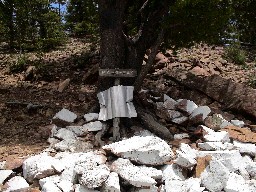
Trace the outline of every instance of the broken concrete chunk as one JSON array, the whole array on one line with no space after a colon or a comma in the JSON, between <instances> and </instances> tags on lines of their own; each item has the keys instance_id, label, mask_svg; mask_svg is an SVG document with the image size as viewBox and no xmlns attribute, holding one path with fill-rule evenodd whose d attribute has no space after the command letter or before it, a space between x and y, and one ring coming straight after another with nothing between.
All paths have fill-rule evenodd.
<instances>
[{"instance_id":1,"label":"broken concrete chunk","mask_svg":"<svg viewBox=\"0 0 256 192\"><path fill-rule=\"evenodd\" d=\"M52 191L57 192L62 192L62 190L57 186L58 185L50 181L47 181L42 187L41 192L54 192Z\"/></svg>"},{"instance_id":2,"label":"broken concrete chunk","mask_svg":"<svg viewBox=\"0 0 256 192\"><path fill-rule=\"evenodd\" d=\"M214 142L205 142L203 143L198 143L198 147L203 150L209 151L218 150L229 150L234 149L234 145L230 143Z\"/></svg>"},{"instance_id":3,"label":"broken concrete chunk","mask_svg":"<svg viewBox=\"0 0 256 192\"><path fill-rule=\"evenodd\" d=\"M29 185L25 179L23 177L19 176L16 176L7 181L7 183L5 184L7 187L6 192L13 191L29 187Z\"/></svg>"},{"instance_id":4,"label":"broken concrete chunk","mask_svg":"<svg viewBox=\"0 0 256 192\"><path fill-rule=\"evenodd\" d=\"M64 108L56 114L53 118L54 119L59 119L70 123L74 122L74 121L77 117L78 116L74 113Z\"/></svg>"},{"instance_id":5,"label":"broken concrete chunk","mask_svg":"<svg viewBox=\"0 0 256 192\"><path fill-rule=\"evenodd\" d=\"M42 179L39 180L39 185L42 187L44 187L42 186L48 182L56 184L60 181L60 176L56 175L51 175L53 176L46 177Z\"/></svg>"},{"instance_id":6,"label":"broken concrete chunk","mask_svg":"<svg viewBox=\"0 0 256 192\"><path fill-rule=\"evenodd\" d=\"M181 145L179 149L179 150L176 151L178 157L177 158L174 162L182 167L188 168L192 167L196 164L196 160L197 152L196 150L191 148L188 144L181 143Z\"/></svg>"},{"instance_id":7,"label":"broken concrete chunk","mask_svg":"<svg viewBox=\"0 0 256 192\"><path fill-rule=\"evenodd\" d=\"M165 165L163 168L163 181L168 180L166 179L175 180L180 180L184 181L187 178L186 171L179 166L180 165L174 164L170 164L172 165Z\"/></svg>"},{"instance_id":8,"label":"broken concrete chunk","mask_svg":"<svg viewBox=\"0 0 256 192\"><path fill-rule=\"evenodd\" d=\"M66 126L66 130L67 129L73 132L73 134L74 132L76 136L83 136L87 134L87 132L83 126Z\"/></svg>"},{"instance_id":9,"label":"broken concrete chunk","mask_svg":"<svg viewBox=\"0 0 256 192\"><path fill-rule=\"evenodd\" d=\"M249 187L245 180L242 176L235 173L230 173L228 179L224 188L225 192L242 192L242 191L246 192L250 192Z\"/></svg>"},{"instance_id":10,"label":"broken concrete chunk","mask_svg":"<svg viewBox=\"0 0 256 192\"><path fill-rule=\"evenodd\" d=\"M85 114L84 117L85 121L88 122L94 121L98 120L99 116L99 114L97 113L87 113L89 114Z\"/></svg>"},{"instance_id":11,"label":"broken concrete chunk","mask_svg":"<svg viewBox=\"0 0 256 192\"><path fill-rule=\"evenodd\" d=\"M143 137L137 136L135 136L128 139L108 145L101 147L105 150L109 150L116 155L121 157L130 159L131 160L141 164L154 165L161 165L168 161L170 161L174 156L174 155L169 145L163 140L157 137L153 136L147 136Z\"/></svg>"},{"instance_id":12,"label":"broken concrete chunk","mask_svg":"<svg viewBox=\"0 0 256 192\"><path fill-rule=\"evenodd\" d=\"M200 192L204 191L205 187L200 187L201 181L199 178L190 178L184 181L176 180L167 180L165 183L165 191L168 192L185 192L189 191L194 192Z\"/></svg>"},{"instance_id":13,"label":"broken concrete chunk","mask_svg":"<svg viewBox=\"0 0 256 192\"><path fill-rule=\"evenodd\" d=\"M251 163L245 166L246 171L247 171L251 178L256 180L256 163L254 162L252 163Z\"/></svg>"},{"instance_id":14,"label":"broken concrete chunk","mask_svg":"<svg viewBox=\"0 0 256 192\"><path fill-rule=\"evenodd\" d=\"M94 121L96 122L91 122L83 125L84 130L87 131L98 131L102 130L103 126L103 124L99 121Z\"/></svg>"},{"instance_id":15,"label":"broken concrete chunk","mask_svg":"<svg viewBox=\"0 0 256 192\"><path fill-rule=\"evenodd\" d=\"M65 180L60 180L57 184L58 188L60 188L62 192L73 192L73 183L69 181Z\"/></svg>"},{"instance_id":16,"label":"broken concrete chunk","mask_svg":"<svg viewBox=\"0 0 256 192\"><path fill-rule=\"evenodd\" d=\"M5 168L6 161L2 161L1 163L0 161L0 170L6 169Z\"/></svg>"},{"instance_id":17,"label":"broken concrete chunk","mask_svg":"<svg viewBox=\"0 0 256 192\"><path fill-rule=\"evenodd\" d=\"M118 159L112 163L111 168L114 172L118 173L120 176L131 184L136 187L150 187L155 185L156 183L156 182L153 178L146 174L149 172L143 172L143 169L134 165L127 159L124 159L120 158ZM152 174L151 175L152 177Z\"/></svg>"},{"instance_id":18,"label":"broken concrete chunk","mask_svg":"<svg viewBox=\"0 0 256 192\"><path fill-rule=\"evenodd\" d=\"M185 99L180 100L176 105L176 108L180 110L189 114L190 114L198 107L193 101Z\"/></svg>"},{"instance_id":19,"label":"broken concrete chunk","mask_svg":"<svg viewBox=\"0 0 256 192\"><path fill-rule=\"evenodd\" d=\"M92 189L90 189L82 185L78 184L76 184L75 187L75 192L100 192L100 191Z\"/></svg>"},{"instance_id":20,"label":"broken concrete chunk","mask_svg":"<svg viewBox=\"0 0 256 192\"><path fill-rule=\"evenodd\" d=\"M46 153L43 153L38 155L32 156L30 157L23 162L23 172L24 178L30 182L34 181L32 180L35 179L39 179L53 175L53 174L61 172L64 168L60 161L52 157L47 155Z\"/></svg>"},{"instance_id":21,"label":"broken concrete chunk","mask_svg":"<svg viewBox=\"0 0 256 192\"><path fill-rule=\"evenodd\" d=\"M108 179L107 179L103 185L102 190L104 192L119 192L121 191L120 188L119 178L117 173L113 172L112 171L109 175Z\"/></svg>"},{"instance_id":22,"label":"broken concrete chunk","mask_svg":"<svg viewBox=\"0 0 256 192\"><path fill-rule=\"evenodd\" d=\"M211 113L211 109L207 106L199 106L201 107L197 107L196 110L195 108L189 117L190 119L190 121L192 121L196 123L199 123L204 121L207 116Z\"/></svg>"},{"instance_id":23,"label":"broken concrete chunk","mask_svg":"<svg viewBox=\"0 0 256 192\"><path fill-rule=\"evenodd\" d=\"M14 172L11 170L0 170L0 185L4 183L3 182Z\"/></svg>"},{"instance_id":24,"label":"broken concrete chunk","mask_svg":"<svg viewBox=\"0 0 256 192\"><path fill-rule=\"evenodd\" d=\"M93 148L93 146L90 142L86 142L75 139L70 139L68 140L63 140L57 143L53 146L55 150L60 151L77 152L85 152Z\"/></svg>"},{"instance_id":25,"label":"broken concrete chunk","mask_svg":"<svg viewBox=\"0 0 256 192\"><path fill-rule=\"evenodd\" d=\"M230 141L228 132L224 131L220 131L222 132L213 132L209 133L204 136L205 141L214 142L228 142Z\"/></svg>"},{"instance_id":26,"label":"broken concrete chunk","mask_svg":"<svg viewBox=\"0 0 256 192\"><path fill-rule=\"evenodd\" d=\"M231 122L234 126L241 127L241 128L244 127L245 124L244 121L236 120L231 120Z\"/></svg>"},{"instance_id":27,"label":"broken concrete chunk","mask_svg":"<svg viewBox=\"0 0 256 192\"><path fill-rule=\"evenodd\" d=\"M71 131L67 129L63 128L62 128L57 131L57 132L54 136L59 139L62 140L76 139L76 135Z\"/></svg>"},{"instance_id":28,"label":"broken concrete chunk","mask_svg":"<svg viewBox=\"0 0 256 192\"><path fill-rule=\"evenodd\" d=\"M256 145L254 144L248 143L244 143L237 141L233 141L234 147L236 147L239 151L239 152L244 154L248 154L252 156L255 156L256 154Z\"/></svg>"},{"instance_id":29,"label":"broken concrete chunk","mask_svg":"<svg viewBox=\"0 0 256 192\"><path fill-rule=\"evenodd\" d=\"M212 192L215 192L223 190L229 177L229 171L220 161L216 160L211 160L213 161L210 161L209 165L201 175L202 183L203 186L207 189Z\"/></svg>"},{"instance_id":30,"label":"broken concrete chunk","mask_svg":"<svg viewBox=\"0 0 256 192\"><path fill-rule=\"evenodd\" d=\"M189 138L189 135L187 133L184 133L180 134L176 134L174 135L174 139L180 139Z\"/></svg>"}]
</instances>

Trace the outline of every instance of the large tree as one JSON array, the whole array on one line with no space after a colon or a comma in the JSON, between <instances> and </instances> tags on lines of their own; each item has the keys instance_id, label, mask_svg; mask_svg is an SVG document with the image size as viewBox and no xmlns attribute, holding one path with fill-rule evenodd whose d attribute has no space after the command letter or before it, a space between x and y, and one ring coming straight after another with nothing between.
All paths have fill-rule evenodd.
<instances>
[{"instance_id":1,"label":"large tree","mask_svg":"<svg viewBox=\"0 0 256 192\"><path fill-rule=\"evenodd\" d=\"M225 27L229 21L231 9L229 0L211 0L209 1L199 0L113 0L99 0L100 32L100 50L101 58L100 69L112 69L116 68L127 69L132 69L136 70L138 74L138 78L121 79L121 85L135 85L135 91L139 90L143 80L151 66L158 51L161 46L169 47L186 46L196 42L216 43L221 37L225 30ZM104 77L100 77L99 84L99 91L105 90L114 85L114 78ZM146 66L142 67L144 56L146 52L150 52Z\"/></svg>"}]
</instances>

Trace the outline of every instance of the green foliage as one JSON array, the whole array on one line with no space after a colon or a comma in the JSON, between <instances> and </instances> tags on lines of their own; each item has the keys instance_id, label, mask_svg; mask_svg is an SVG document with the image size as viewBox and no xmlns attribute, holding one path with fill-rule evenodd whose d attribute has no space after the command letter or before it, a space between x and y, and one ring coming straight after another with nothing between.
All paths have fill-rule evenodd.
<instances>
[{"instance_id":1,"label":"green foliage","mask_svg":"<svg viewBox=\"0 0 256 192\"><path fill-rule=\"evenodd\" d=\"M9 71L12 73L18 73L24 71L29 62L28 57L26 54L23 54L19 55L19 56L16 62L12 63L9 68Z\"/></svg>"},{"instance_id":2,"label":"green foliage","mask_svg":"<svg viewBox=\"0 0 256 192\"><path fill-rule=\"evenodd\" d=\"M245 65L246 58L246 54L244 50L242 50L240 46L238 46L240 45L235 43L233 44L232 44L225 49L224 57L228 60L235 63L236 64L241 65Z\"/></svg>"}]
</instances>

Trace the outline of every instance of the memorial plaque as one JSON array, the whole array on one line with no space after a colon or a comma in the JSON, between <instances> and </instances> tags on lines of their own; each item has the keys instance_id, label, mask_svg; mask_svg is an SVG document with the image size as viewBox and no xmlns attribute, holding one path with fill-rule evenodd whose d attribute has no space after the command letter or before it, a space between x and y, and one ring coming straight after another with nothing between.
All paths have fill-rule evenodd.
<instances>
[{"instance_id":1,"label":"memorial plaque","mask_svg":"<svg viewBox=\"0 0 256 192\"><path fill-rule=\"evenodd\" d=\"M123 77L133 77L137 76L137 74L136 70L128 69L99 69L99 75L105 77L114 77L118 78Z\"/></svg>"}]
</instances>

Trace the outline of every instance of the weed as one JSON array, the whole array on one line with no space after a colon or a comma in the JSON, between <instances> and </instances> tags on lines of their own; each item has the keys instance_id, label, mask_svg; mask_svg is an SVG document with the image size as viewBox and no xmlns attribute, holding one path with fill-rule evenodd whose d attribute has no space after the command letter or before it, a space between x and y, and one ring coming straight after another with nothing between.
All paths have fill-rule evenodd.
<instances>
[{"instance_id":1,"label":"weed","mask_svg":"<svg viewBox=\"0 0 256 192\"><path fill-rule=\"evenodd\" d=\"M246 58L246 54L244 50L242 50L239 44L232 44L226 48L225 51L224 55L225 59L229 60L230 62L234 62L236 64L241 65L245 65Z\"/></svg>"},{"instance_id":2,"label":"weed","mask_svg":"<svg viewBox=\"0 0 256 192\"><path fill-rule=\"evenodd\" d=\"M15 62L10 65L9 69L11 73L15 73L22 72L24 69L25 71L26 66L27 66L29 61L27 55L25 54L21 54L18 58L16 62Z\"/></svg>"}]
</instances>

